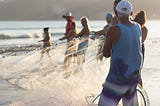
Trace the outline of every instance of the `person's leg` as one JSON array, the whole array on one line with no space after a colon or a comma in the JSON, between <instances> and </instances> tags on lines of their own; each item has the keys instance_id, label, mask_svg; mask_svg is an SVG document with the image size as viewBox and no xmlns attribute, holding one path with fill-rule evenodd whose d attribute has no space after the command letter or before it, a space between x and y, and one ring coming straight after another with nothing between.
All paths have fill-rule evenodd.
<instances>
[{"instance_id":1,"label":"person's leg","mask_svg":"<svg viewBox=\"0 0 160 106\"><path fill-rule=\"evenodd\" d=\"M77 64L77 55L75 51L72 56L73 60L73 62Z\"/></svg>"},{"instance_id":2,"label":"person's leg","mask_svg":"<svg viewBox=\"0 0 160 106\"><path fill-rule=\"evenodd\" d=\"M105 83L103 86L103 89L101 94L100 97L99 101L98 106L117 106L120 100L125 93L126 93L127 89L125 86L124 86L113 84L106 82Z\"/></svg>"},{"instance_id":3,"label":"person's leg","mask_svg":"<svg viewBox=\"0 0 160 106\"><path fill-rule=\"evenodd\" d=\"M70 54L68 57L68 68L71 64L71 61L72 57Z\"/></svg>"},{"instance_id":4,"label":"person's leg","mask_svg":"<svg viewBox=\"0 0 160 106\"><path fill-rule=\"evenodd\" d=\"M68 60L69 56L66 56L64 60L65 69L66 68L70 67L69 66L68 62L69 58Z\"/></svg>"},{"instance_id":5,"label":"person's leg","mask_svg":"<svg viewBox=\"0 0 160 106\"><path fill-rule=\"evenodd\" d=\"M102 61L103 57L102 50L103 52L103 45L100 45L98 51L97 56L97 60L98 60Z\"/></svg>"},{"instance_id":6,"label":"person's leg","mask_svg":"<svg viewBox=\"0 0 160 106\"><path fill-rule=\"evenodd\" d=\"M117 106L118 102L120 99L111 98L110 96L111 94L109 92L105 94L104 95L104 91L102 91L98 104L98 106Z\"/></svg>"},{"instance_id":7,"label":"person's leg","mask_svg":"<svg viewBox=\"0 0 160 106\"><path fill-rule=\"evenodd\" d=\"M45 48L43 48L41 52L41 56L39 60L39 63L41 61L45 52Z\"/></svg>"},{"instance_id":8,"label":"person's leg","mask_svg":"<svg viewBox=\"0 0 160 106\"><path fill-rule=\"evenodd\" d=\"M42 60L43 56L43 54L41 54L41 56L39 60L39 62Z\"/></svg>"},{"instance_id":9,"label":"person's leg","mask_svg":"<svg viewBox=\"0 0 160 106\"><path fill-rule=\"evenodd\" d=\"M51 61L51 57L50 52L50 48L46 48L48 49L46 50L50 63Z\"/></svg>"},{"instance_id":10,"label":"person's leg","mask_svg":"<svg viewBox=\"0 0 160 106\"><path fill-rule=\"evenodd\" d=\"M123 106L139 106L138 102L137 91L136 89L137 85L138 84L134 84L134 86L133 84L127 92L122 99L123 102Z\"/></svg>"},{"instance_id":11,"label":"person's leg","mask_svg":"<svg viewBox=\"0 0 160 106\"><path fill-rule=\"evenodd\" d=\"M143 61L142 66L143 66L145 55L145 47L143 43L142 45L142 49Z\"/></svg>"},{"instance_id":12,"label":"person's leg","mask_svg":"<svg viewBox=\"0 0 160 106\"><path fill-rule=\"evenodd\" d=\"M49 46L46 50L48 57L51 57L50 53L50 49Z\"/></svg>"},{"instance_id":13,"label":"person's leg","mask_svg":"<svg viewBox=\"0 0 160 106\"><path fill-rule=\"evenodd\" d=\"M142 45L142 51L143 59L142 66L143 68L145 54L145 47L143 43ZM139 81L138 81L141 86L143 87L143 84L141 74L142 68L140 71L140 76Z\"/></svg>"},{"instance_id":14,"label":"person's leg","mask_svg":"<svg viewBox=\"0 0 160 106\"><path fill-rule=\"evenodd\" d=\"M143 86L141 74L141 71L140 73L140 77L138 81L138 83L139 83L142 88Z\"/></svg>"},{"instance_id":15,"label":"person's leg","mask_svg":"<svg viewBox=\"0 0 160 106\"><path fill-rule=\"evenodd\" d=\"M83 59L82 63L84 63L86 60L85 59L87 51L88 45L88 41L86 41L85 43L84 41L83 53Z\"/></svg>"}]
</instances>

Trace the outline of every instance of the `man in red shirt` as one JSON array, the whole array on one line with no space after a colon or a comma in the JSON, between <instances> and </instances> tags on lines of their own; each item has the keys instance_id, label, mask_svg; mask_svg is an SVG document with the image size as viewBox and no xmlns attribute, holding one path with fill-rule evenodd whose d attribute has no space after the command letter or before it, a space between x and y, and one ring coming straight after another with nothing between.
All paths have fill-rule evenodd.
<instances>
[{"instance_id":1,"label":"man in red shirt","mask_svg":"<svg viewBox=\"0 0 160 106\"><path fill-rule=\"evenodd\" d=\"M67 36L71 28L70 25L72 22L75 22L74 17L73 15L72 17L72 13L68 12L70 13L66 13L66 15L64 15L61 17L67 20L66 29L66 31L64 35L66 36L66 34ZM62 40L63 40L63 38L59 39ZM68 42L68 39L67 40Z\"/></svg>"}]
</instances>

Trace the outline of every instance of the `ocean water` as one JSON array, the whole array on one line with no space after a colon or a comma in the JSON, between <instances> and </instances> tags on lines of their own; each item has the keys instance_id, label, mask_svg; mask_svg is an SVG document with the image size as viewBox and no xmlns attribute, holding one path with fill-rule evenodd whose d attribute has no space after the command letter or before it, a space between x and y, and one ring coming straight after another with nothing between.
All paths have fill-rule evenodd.
<instances>
[{"instance_id":1,"label":"ocean water","mask_svg":"<svg viewBox=\"0 0 160 106\"><path fill-rule=\"evenodd\" d=\"M64 68L64 63L65 43L59 44L53 47L50 52L51 56L51 59L49 59L46 54L40 62L41 50L34 50L26 53L22 52L20 54L22 55L12 55L12 53L6 54L7 53L0 54L0 105L5 106L88 106L85 100L85 96L92 94L99 94L102 89L102 85L107 75L109 67L109 63L110 59L105 59L101 62L96 60L97 41L89 40L91 46L89 46L84 64L78 65L75 63L73 58L70 68ZM37 44L39 39L43 39L41 37L43 27L50 26L50 33L52 33L52 41L57 41L58 38L62 37L64 32L65 26L66 21L13 21L4 21L0 23L0 32L3 37L0 41L0 48L25 45ZM160 44L160 26L159 28L160 21L148 21L146 25L149 31L147 39L145 42L146 48L145 60L144 65L142 72L142 76L143 80L144 88L147 92L150 100L151 106L160 106L160 100L159 102L160 94L160 70L160 54L159 46ZM104 21L90 21L91 29L94 30L98 30L102 29L106 22ZM79 30L82 28L79 21L76 21Z\"/></svg>"},{"instance_id":2,"label":"ocean water","mask_svg":"<svg viewBox=\"0 0 160 106\"><path fill-rule=\"evenodd\" d=\"M50 32L52 36L52 41L56 40L63 36L63 34L65 31L65 27L66 21L0 21L0 41L1 39L0 47L2 46L6 46L10 45L15 46L13 45L37 44L37 41L40 39L42 39L43 28L46 27L50 27ZM159 33L160 28L158 26L160 25L160 21L154 20L150 21L147 21L146 25L149 29L149 34L148 38L160 38L159 35L160 31ZM91 25L91 30L96 31L101 29L105 26L106 22L102 20L98 20L100 21L89 21L90 27ZM78 29L81 30L82 26L81 27L80 21L76 21Z\"/></svg>"},{"instance_id":3,"label":"ocean water","mask_svg":"<svg viewBox=\"0 0 160 106\"><path fill-rule=\"evenodd\" d=\"M13 45L19 45L24 44L22 45L29 44L33 44L37 43L37 40L42 39L43 28L46 27L50 27L50 32L52 36L52 41L56 40L61 37L62 37L65 31L65 29L66 21L0 21L0 39L1 41L0 46ZM98 30L102 28L106 23L105 21L91 21L90 24L93 30ZM78 29L80 30L82 27L80 23L80 21L76 21Z\"/></svg>"}]
</instances>

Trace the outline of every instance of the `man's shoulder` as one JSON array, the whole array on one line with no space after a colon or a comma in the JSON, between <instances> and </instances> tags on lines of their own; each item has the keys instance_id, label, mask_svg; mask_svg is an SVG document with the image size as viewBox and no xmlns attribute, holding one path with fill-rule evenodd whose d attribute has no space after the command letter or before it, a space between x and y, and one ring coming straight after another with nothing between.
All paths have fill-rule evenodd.
<instances>
[{"instance_id":1,"label":"man's shoulder","mask_svg":"<svg viewBox=\"0 0 160 106\"><path fill-rule=\"evenodd\" d=\"M118 26L119 25L112 25L112 27L111 25L108 31L108 32L113 33L121 31L120 30Z\"/></svg>"},{"instance_id":2,"label":"man's shoulder","mask_svg":"<svg viewBox=\"0 0 160 106\"><path fill-rule=\"evenodd\" d=\"M114 25L110 27L107 33L107 36L113 40L114 42L118 40L120 36L120 28L116 25Z\"/></svg>"},{"instance_id":3,"label":"man's shoulder","mask_svg":"<svg viewBox=\"0 0 160 106\"><path fill-rule=\"evenodd\" d=\"M72 23L70 22L75 22L75 20L73 19L68 21L69 22Z\"/></svg>"},{"instance_id":4,"label":"man's shoulder","mask_svg":"<svg viewBox=\"0 0 160 106\"><path fill-rule=\"evenodd\" d=\"M114 16L112 19L112 23L111 21L112 25L116 25L118 23L118 19L117 16Z\"/></svg>"},{"instance_id":5,"label":"man's shoulder","mask_svg":"<svg viewBox=\"0 0 160 106\"><path fill-rule=\"evenodd\" d=\"M148 29L145 25L144 27L143 25L142 30L148 32Z\"/></svg>"}]
</instances>

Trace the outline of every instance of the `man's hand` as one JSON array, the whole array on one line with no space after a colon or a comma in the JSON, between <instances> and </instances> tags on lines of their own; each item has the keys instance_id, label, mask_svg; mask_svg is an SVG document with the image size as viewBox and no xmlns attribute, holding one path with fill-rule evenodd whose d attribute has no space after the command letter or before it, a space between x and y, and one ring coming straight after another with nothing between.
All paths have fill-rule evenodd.
<instances>
[{"instance_id":1,"label":"man's hand","mask_svg":"<svg viewBox=\"0 0 160 106\"><path fill-rule=\"evenodd\" d=\"M37 42L42 42L44 40L40 40Z\"/></svg>"},{"instance_id":2,"label":"man's hand","mask_svg":"<svg viewBox=\"0 0 160 106\"><path fill-rule=\"evenodd\" d=\"M59 40L63 40L61 37Z\"/></svg>"}]
</instances>

